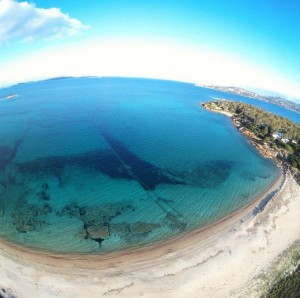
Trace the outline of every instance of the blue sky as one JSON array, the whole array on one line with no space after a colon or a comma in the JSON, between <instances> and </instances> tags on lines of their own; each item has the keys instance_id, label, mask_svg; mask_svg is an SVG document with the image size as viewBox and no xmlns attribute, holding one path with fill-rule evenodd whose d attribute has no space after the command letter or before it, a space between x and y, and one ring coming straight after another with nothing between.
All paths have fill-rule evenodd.
<instances>
[{"instance_id":1,"label":"blue sky","mask_svg":"<svg viewBox=\"0 0 300 298\"><path fill-rule=\"evenodd\" d=\"M9 68L11 79L21 80L42 78L53 75L72 74L72 69L76 69L75 75L80 75L80 68L84 76L90 71L92 75L122 75L166 78L206 84L231 84L271 90L286 94L292 98L300 98L300 32L300 0L266 0L236 1L232 0L216 1L211 0L193 1L133 1L95 0L75 1L34 0L35 7L31 1L28 8L20 7L23 1L0 0L0 29L0 49L0 72L3 64L2 73ZM48 65L38 68L42 61L33 60L39 56L58 61L59 52L67 57L68 62L60 63L57 72ZM36 19L37 15L42 28L29 26L20 32L21 25ZM1 1L10 4L9 10L1 13ZM14 27L7 21L10 13L15 22ZM79 59L90 55L95 63L84 58L81 65ZM60 9L55 12L50 13L49 9L54 7ZM5 28L11 26L10 32L5 32ZM119 68L114 61L120 61ZM152 60L148 64L144 60ZM114 65L109 69L110 62ZM85 64L91 64L89 69ZM14 76L14 70L18 75Z\"/></svg>"}]
</instances>

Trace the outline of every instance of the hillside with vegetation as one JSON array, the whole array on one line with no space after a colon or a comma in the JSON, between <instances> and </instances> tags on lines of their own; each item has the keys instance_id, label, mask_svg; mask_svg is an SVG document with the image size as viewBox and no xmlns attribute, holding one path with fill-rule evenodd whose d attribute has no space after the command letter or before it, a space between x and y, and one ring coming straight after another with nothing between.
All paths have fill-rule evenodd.
<instances>
[{"instance_id":1,"label":"hillside with vegetation","mask_svg":"<svg viewBox=\"0 0 300 298\"><path fill-rule=\"evenodd\" d=\"M293 122L283 117L279 116L257 107L240 102L236 102L224 100L220 100L203 104L204 107L209 110L226 114L231 116L233 123L245 134L255 141L255 146L262 150L267 147L269 151L274 152L273 157L287 164L291 169L299 182L300 178L300 125Z\"/></svg>"}]
</instances>

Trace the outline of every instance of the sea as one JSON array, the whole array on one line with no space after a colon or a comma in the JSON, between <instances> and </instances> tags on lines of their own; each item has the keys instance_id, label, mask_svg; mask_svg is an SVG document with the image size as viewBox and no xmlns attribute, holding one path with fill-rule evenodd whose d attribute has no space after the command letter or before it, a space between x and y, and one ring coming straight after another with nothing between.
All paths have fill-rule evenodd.
<instances>
[{"instance_id":1,"label":"sea","mask_svg":"<svg viewBox=\"0 0 300 298\"><path fill-rule=\"evenodd\" d=\"M0 99L14 93L16 98L0 102L0 237L19 245L55 253L99 254L141 246L165 240L191 230L204 227L232 213L252 201L273 183L279 175L279 170L272 160L262 158L249 142L232 124L228 117L202 109L201 103L219 98L250 103L300 123L300 115L272 104L223 92L202 88L192 84L170 81L148 79L103 77L99 78L62 78L26 83L0 89Z\"/></svg>"}]
</instances>

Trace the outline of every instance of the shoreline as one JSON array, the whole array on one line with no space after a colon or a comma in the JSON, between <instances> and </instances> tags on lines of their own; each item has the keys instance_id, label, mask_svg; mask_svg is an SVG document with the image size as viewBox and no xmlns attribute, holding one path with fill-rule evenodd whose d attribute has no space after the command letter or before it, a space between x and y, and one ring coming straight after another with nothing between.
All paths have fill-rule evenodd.
<instances>
[{"instance_id":1,"label":"shoreline","mask_svg":"<svg viewBox=\"0 0 300 298\"><path fill-rule=\"evenodd\" d=\"M79 263L84 262L81 266L83 268L93 268L94 266L98 268L100 264L105 267L107 262L112 265L112 260L120 265L125 257L126 259L126 265L131 261L137 263L146 259L145 254L150 252L156 256L162 255L175 244L181 249L185 249L189 245L186 240L194 242L194 237L196 241L201 240L205 240L210 237L211 234L215 234L226 229L241 220L244 220L252 216L255 211L269 194L272 193L272 198L276 196L281 190L286 178L281 168L277 178L260 194L250 202L226 216L212 223L200 228L187 231L171 238L138 247L134 247L100 254L94 253L89 254L67 253L65 254L52 252L24 246L18 244L2 238L0 238L0 251L9 252L13 256L21 253L27 260L40 262L42 264L49 265L49 262L61 260L66 261L65 266L73 266L72 262L75 260ZM127 259L133 256L132 260ZM97 260L97 264L93 263Z\"/></svg>"},{"instance_id":2,"label":"shoreline","mask_svg":"<svg viewBox=\"0 0 300 298\"><path fill-rule=\"evenodd\" d=\"M64 256L52 255L25 249L0 241L0 288L12 289L14 296L23 298L36 296L43 297L100 297L104 296L121 297L139 297L138 293L143 292L145 297L199 297L199 293L204 297L240 297L238 293L249 290L249 277L252 277L251 281L271 264L275 258L285 250L300 237L298 212L300 205L300 186L296 184L292 176L288 174L282 187L263 211L255 216L249 216L260 201L261 197L253 202L244 209L204 230L193 231L160 244L158 248L144 247L128 251L122 255L72 255ZM278 179L272 187L275 188L282 179ZM226 287L222 282L227 279ZM206 288L206 283L210 283L210 287ZM227 270L219 270L225 266ZM219 280L215 278L220 275ZM74 295L75 291L79 296ZM188 283L188 287L183 286Z\"/></svg>"}]
</instances>

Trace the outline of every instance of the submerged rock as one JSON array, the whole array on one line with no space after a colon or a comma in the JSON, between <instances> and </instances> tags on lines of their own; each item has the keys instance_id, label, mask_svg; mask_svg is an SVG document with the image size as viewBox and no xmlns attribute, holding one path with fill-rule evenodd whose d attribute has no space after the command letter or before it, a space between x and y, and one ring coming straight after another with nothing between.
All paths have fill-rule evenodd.
<instances>
[{"instance_id":1,"label":"submerged rock","mask_svg":"<svg viewBox=\"0 0 300 298\"><path fill-rule=\"evenodd\" d=\"M33 214L26 214L20 215L22 214L19 213L15 214L14 220L13 222L16 228L16 230L22 233L36 231L42 228L42 227L45 223L36 216Z\"/></svg>"},{"instance_id":2,"label":"submerged rock","mask_svg":"<svg viewBox=\"0 0 300 298\"><path fill-rule=\"evenodd\" d=\"M127 225L124 223L119 223L115 224L110 224L109 226L110 234L112 234L123 235L127 233L128 231Z\"/></svg>"},{"instance_id":3,"label":"submerged rock","mask_svg":"<svg viewBox=\"0 0 300 298\"><path fill-rule=\"evenodd\" d=\"M80 219L81 209L83 209L76 204L74 203L71 204L67 205L62 209L58 211L57 211L56 215L61 217L62 216L68 216L72 218L74 217Z\"/></svg>"},{"instance_id":4,"label":"submerged rock","mask_svg":"<svg viewBox=\"0 0 300 298\"><path fill-rule=\"evenodd\" d=\"M12 214L13 219L13 223L18 231L23 233L35 231L39 230L45 226L45 220L44 216L52 212L52 207L48 204L39 205L29 204L25 200L22 204L16 205L14 210Z\"/></svg>"},{"instance_id":5,"label":"submerged rock","mask_svg":"<svg viewBox=\"0 0 300 298\"><path fill-rule=\"evenodd\" d=\"M121 202L119 203L109 203L103 204L96 206L79 206L78 204L74 203L67 205L62 209L57 212L57 216L68 216L72 218L76 218L83 222L83 231L78 233L75 235L81 239L91 239L98 242L100 248L103 241L107 239L112 235L116 235L123 236L130 234L130 230L128 225L124 223L116 224L112 224L111 221L116 217L135 210L133 206L127 202ZM145 231L149 231L149 227L142 227L138 228L134 227L134 230L138 229L144 233Z\"/></svg>"},{"instance_id":6,"label":"submerged rock","mask_svg":"<svg viewBox=\"0 0 300 298\"><path fill-rule=\"evenodd\" d=\"M81 240L87 239L88 237L87 232L84 228L84 230L81 230L77 232L75 236L77 236L75 237Z\"/></svg>"},{"instance_id":7,"label":"submerged rock","mask_svg":"<svg viewBox=\"0 0 300 298\"><path fill-rule=\"evenodd\" d=\"M107 226L90 226L86 229L87 233L87 236L90 238L94 240L102 239L101 243L104 239L107 239L110 235L109 230Z\"/></svg>"},{"instance_id":8,"label":"submerged rock","mask_svg":"<svg viewBox=\"0 0 300 298\"><path fill-rule=\"evenodd\" d=\"M132 205L126 202L121 202L123 203L118 203L114 204L110 203L104 204L99 205L99 206L83 208L85 212L81 215L81 217L84 221L88 221L92 220L94 221L96 225L100 225L104 223L109 222L116 217L125 213L129 211L134 211L134 209Z\"/></svg>"},{"instance_id":9,"label":"submerged rock","mask_svg":"<svg viewBox=\"0 0 300 298\"><path fill-rule=\"evenodd\" d=\"M49 199L50 201L50 196L48 192L49 186L47 183L43 183L41 187L41 191L38 192L37 195L39 199L48 201Z\"/></svg>"},{"instance_id":10,"label":"submerged rock","mask_svg":"<svg viewBox=\"0 0 300 298\"><path fill-rule=\"evenodd\" d=\"M47 191L49 188L49 187L48 183L43 183L42 185L42 189L43 191Z\"/></svg>"},{"instance_id":11,"label":"submerged rock","mask_svg":"<svg viewBox=\"0 0 300 298\"><path fill-rule=\"evenodd\" d=\"M74 217L84 222L85 226L101 226L110 223L112 219L127 212L134 211L134 209L132 205L126 202L119 203L114 203L116 204L110 203L102 204L98 206L80 206L74 203L67 205L61 210L57 212L57 216L65 216Z\"/></svg>"},{"instance_id":12,"label":"submerged rock","mask_svg":"<svg viewBox=\"0 0 300 298\"><path fill-rule=\"evenodd\" d=\"M143 234L148 233L155 229L160 227L160 224L156 223L150 223L138 221L138 222L131 224L130 225L130 230L132 234Z\"/></svg>"},{"instance_id":13,"label":"submerged rock","mask_svg":"<svg viewBox=\"0 0 300 298\"><path fill-rule=\"evenodd\" d=\"M165 217L166 224L167 223L170 227L171 229L175 229L184 230L186 228L187 224L188 223L184 222L178 218L178 217L173 214L169 212Z\"/></svg>"},{"instance_id":14,"label":"submerged rock","mask_svg":"<svg viewBox=\"0 0 300 298\"><path fill-rule=\"evenodd\" d=\"M37 193L38 198L44 200L48 200L46 201L50 200L50 195L46 193L48 192L45 191L41 191Z\"/></svg>"}]
</instances>

